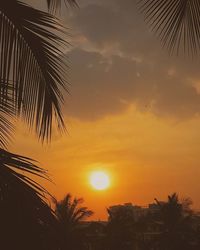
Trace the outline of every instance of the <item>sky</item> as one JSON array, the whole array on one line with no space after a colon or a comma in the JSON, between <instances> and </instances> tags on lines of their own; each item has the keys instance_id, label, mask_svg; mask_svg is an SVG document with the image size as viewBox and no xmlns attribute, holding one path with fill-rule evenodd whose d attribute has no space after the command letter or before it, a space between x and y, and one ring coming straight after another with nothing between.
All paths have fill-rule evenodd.
<instances>
[{"instance_id":1,"label":"sky","mask_svg":"<svg viewBox=\"0 0 200 250\"><path fill-rule=\"evenodd\" d=\"M38 161L40 166L48 170L53 183L43 183L48 190L60 200L68 191L73 195L84 198L86 205L95 212L93 219L105 219L107 206L129 202L134 204L145 205L152 202L155 197L161 200L166 199L167 195L173 192L178 192L181 197L191 197L194 203L194 209L200 209L200 199L199 195L200 185L200 81L199 61L198 56L192 59L180 54L170 56L166 49L162 48L160 42L150 30L137 8L136 0L89 0L83 1L79 0L80 8L71 11L63 10L62 18L69 29L70 35L69 40L72 46L66 50L66 56L69 61L70 69L68 73L69 89L70 94L65 94L65 102L63 111L68 132L64 136L54 131L51 145L41 145L34 135L20 121L17 126L16 136L10 148L14 152L28 156ZM105 191L96 191L89 186L88 175L95 170L104 170L111 176L111 186ZM28 0L31 5L44 8L37 0Z\"/></svg>"}]
</instances>

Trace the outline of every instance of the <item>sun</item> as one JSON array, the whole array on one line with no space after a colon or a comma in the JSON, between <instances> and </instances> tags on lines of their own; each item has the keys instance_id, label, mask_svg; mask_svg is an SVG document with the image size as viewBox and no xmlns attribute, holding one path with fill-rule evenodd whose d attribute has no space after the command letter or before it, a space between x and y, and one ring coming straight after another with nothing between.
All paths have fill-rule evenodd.
<instances>
[{"instance_id":1,"label":"sun","mask_svg":"<svg viewBox=\"0 0 200 250\"><path fill-rule=\"evenodd\" d=\"M90 178L89 178L91 186L95 189L98 190L103 190L107 189L110 185L110 180L109 176L106 172L102 171L95 171L90 174Z\"/></svg>"}]
</instances>

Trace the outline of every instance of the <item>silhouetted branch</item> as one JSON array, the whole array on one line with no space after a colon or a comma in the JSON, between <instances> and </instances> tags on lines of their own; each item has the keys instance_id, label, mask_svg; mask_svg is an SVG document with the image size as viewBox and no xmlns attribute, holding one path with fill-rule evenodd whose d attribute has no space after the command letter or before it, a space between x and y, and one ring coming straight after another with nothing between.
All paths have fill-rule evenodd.
<instances>
[{"instance_id":1,"label":"silhouetted branch","mask_svg":"<svg viewBox=\"0 0 200 250\"><path fill-rule=\"evenodd\" d=\"M48 10L49 8L50 13L55 14L57 11L60 12L62 3L64 3L66 7L70 6L71 7L78 7L77 1L75 0L47 0Z\"/></svg>"},{"instance_id":2,"label":"silhouetted branch","mask_svg":"<svg viewBox=\"0 0 200 250\"><path fill-rule=\"evenodd\" d=\"M198 0L142 0L138 0L139 8L145 17L145 21L149 24L153 31L157 34L163 45L165 47L172 53L176 52L178 54L181 50L186 53L194 55L200 50L200 1Z\"/></svg>"},{"instance_id":3,"label":"silhouetted branch","mask_svg":"<svg viewBox=\"0 0 200 250\"><path fill-rule=\"evenodd\" d=\"M67 43L64 39L66 31L56 18L49 14L35 9L23 3L14 0L0 1L0 21L1 25L0 36L1 51L0 56L0 63L1 81L4 86L4 90L8 87L8 82L12 82L13 86L11 98L12 97L13 106L19 115L23 114L23 117L30 127L35 126L37 134L41 140L50 139L52 127L53 118L54 116L60 130L66 129L65 127L61 111L61 104L63 100L61 89L66 89L66 65L64 61L64 52L63 45L66 49ZM9 91L3 91L5 96Z\"/></svg>"}]
</instances>

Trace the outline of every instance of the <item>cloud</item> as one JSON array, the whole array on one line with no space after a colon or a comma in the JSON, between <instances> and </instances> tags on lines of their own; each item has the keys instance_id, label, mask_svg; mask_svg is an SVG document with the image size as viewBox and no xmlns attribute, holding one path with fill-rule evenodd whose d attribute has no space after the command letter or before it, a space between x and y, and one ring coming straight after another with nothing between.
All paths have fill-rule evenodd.
<instances>
[{"instance_id":1,"label":"cloud","mask_svg":"<svg viewBox=\"0 0 200 250\"><path fill-rule=\"evenodd\" d=\"M74 49L68 53L71 63L71 76L70 80L71 84L70 89L71 96L66 98L67 100L64 110L67 115L81 119L90 120L98 119L111 114L117 114L125 111L131 104L135 104L138 109L143 112L151 112L159 116L165 116L179 118L187 118L199 114L200 100L199 96L200 92L199 81L200 77L199 68L199 60L193 61L183 57L170 57L166 50L162 50L159 42L156 38L149 30L137 8L136 1L130 0L112 0L108 1L104 0L87 0L80 4L80 9L74 10L70 13L66 10L66 24L70 27L73 34L72 44Z\"/></svg>"},{"instance_id":2,"label":"cloud","mask_svg":"<svg viewBox=\"0 0 200 250\"><path fill-rule=\"evenodd\" d=\"M183 57L170 57L165 50L162 50L158 41L155 37L149 30L137 8L136 0L100 0L87 0L80 4L80 9L71 11L73 13L66 12L66 24L70 26L73 33L73 49L68 55L71 62L71 76L70 80L71 84L70 89L71 96L66 98L67 102L64 108L65 114L74 117L81 119L90 120L99 119L108 115L121 113L127 110L133 103L141 112L151 112L159 116L166 116L180 119L187 118L199 114L200 106L199 61L193 61ZM32 2L39 7L45 7L32 0L27 1Z\"/></svg>"},{"instance_id":3,"label":"cloud","mask_svg":"<svg viewBox=\"0 0 200 250\"><path fill-rule=\"evenodd\" d=\"M124 0L106 1L98 1L95 5L95 2L88 4L81 8L79 12L76 11L75 13L69 21L74 29L79 35L83 36L96 47L103 50L107 47L118 45L121 52L126 54L130 53L135 55L139 55L143 56L152 52L149 48L149 44L151 44L151 49L154 45L154 53L155 55L155 50L158 44L153 36L149 32L144 22L142 17L139 13L137 6L136 1Z\"/></svg>"},{"instance_id":4,"label":"cloud","mask_svg":"<svg viewBox=\"0 0 200 250\"><path fill-rule=\"evenodd\" d=\"M185 118L190 117L199 113L200 101L198 89L194 85L190 84L190 78L186 79L181 73L159 64L154 64L150 65L146 62L139 63L129 58L125 58L118 56L114 56L107 58L96 52L90 52L79 49L75 49L68 54L71 59L72 69L72 77L71 96L66 107L66 111L68 115L82 119L87 119L91 120L101 118L107 115L120 113L125 111L131 104L135 104L138 109L143 112L152 112L160 116L166 116L180 118Z\"/></svg>"}]
</instances>

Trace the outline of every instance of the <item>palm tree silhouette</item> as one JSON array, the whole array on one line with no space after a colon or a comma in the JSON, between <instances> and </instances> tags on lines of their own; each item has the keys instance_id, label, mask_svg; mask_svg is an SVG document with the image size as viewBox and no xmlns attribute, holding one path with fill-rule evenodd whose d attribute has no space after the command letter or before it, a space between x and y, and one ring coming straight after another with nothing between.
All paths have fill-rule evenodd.
<instances>
[{"instance_id":1,"label":"palm tree silhouette","mask_svg":"<svg viewBox=\"0 0 200 250\"><path fill-rule=\"evenodd\" d=\"M183 52L188 54L195 55L199 51L200 47L200 5L199 0L168 0L164 1L160 0L138 0L140 11L145 14L145 19L151 26L153 31L157 34L163 45L165 47L172 53L174 52L178 53L182 50Z\"/></svg>"},{"instance_id":2,"label":"palm tree silhouette","mask_svg":"<svg viewBox=\"0 0 200 250\"><path fill-rule=\"evenodd\" d=\"M169 250L167 249L176 250L188 250L192 249L191 243L194 241L193 236L195 235L193 231L192 224L192 211L190 208L191 203L189 199L187 199L180 203L178 194L174 193L168 196L168 201L164 203L160 203L157 199L156 201L160 208L160 220L162 224L161 229L162 232L159 241L160 248L164 250Z\"/></svg>"},{"instance_id":3,"label":"palm tree silhouette","mask_svg":"<svg viewBox=\"0 0 200 250\"><path fill-rule=\"evenodd\" d=\"M68 44L65 40L66 31L58 19L48 13L35 9L24 3L14 0L0 1L0 94L0 148L0 190L1 243L3 249L7 250L14 249L55 249L53 243L55 236L53 232L57 222L53 213L46 202L45 198L48 192L32 179L33 175L38 177L47 178L45 171L35 165L31 159L14 154L9 153L6 149L14 130L14 122L17 117L23 118L30 128L34 127L39 139L43 142L44 140L51 141L52 126L54 119L57 124L58 129L63 132L65 128L64 122L61 110L61 103L63 103L63 90L66 90L66 66L64 50ZM59 6L55 4L57 1L48 0L48 5L50 11ZM74 4L74 0L68 0L65 4ZM47 234L52 236L47 238ZM47 242L51 242L49 246Z\"/></svg>"},{"instance_id":4,"label":"palm tree silhouette","mask_svg":"<svg viewBox=\"0 0 200 250\"><path fill-rule=\"evenodd\" d=\"M80 205L84 202L82 198L72 198L71 194L68 193L63 200L59 201L58 202L55 198L53 200L55 207L55 212L59 225L59 234L61 238L62 246L61 250L62 249L74 249L72 250L77 249L77 250L84 249L84 245L86 241L84 233L81 226L83 221L93 215L93 212L86 207Z\"/></svg>"}]
</instances>

